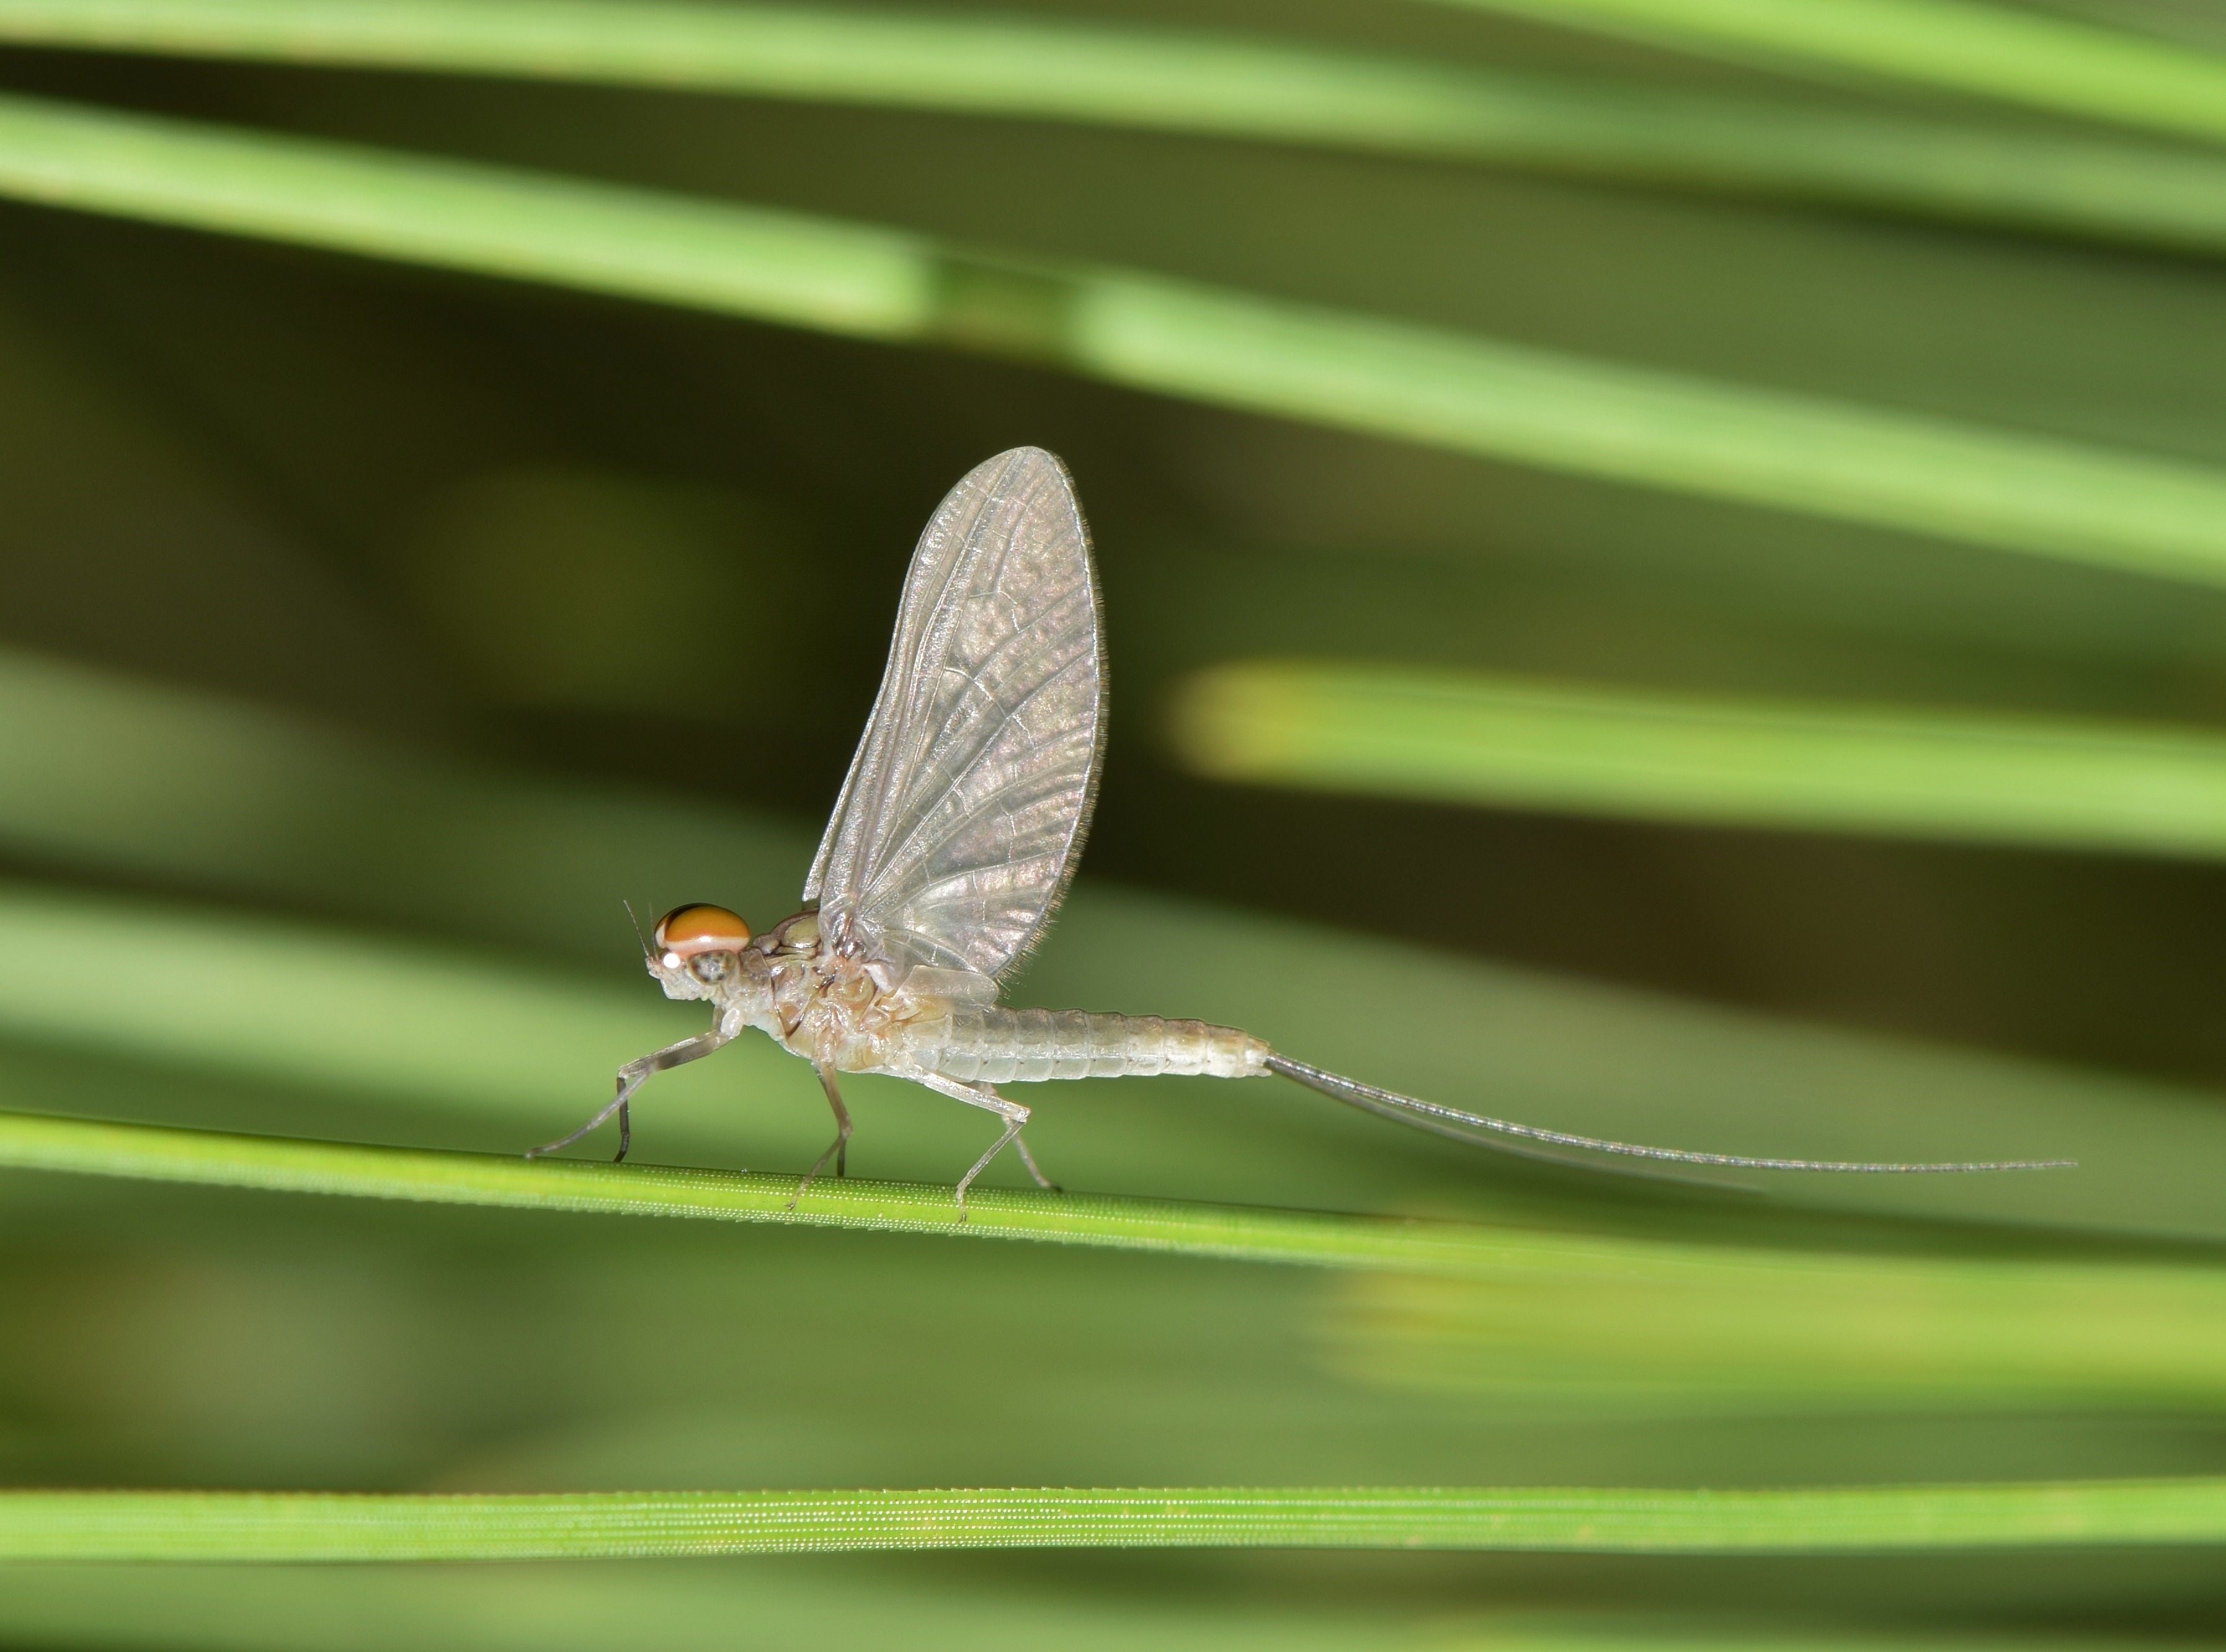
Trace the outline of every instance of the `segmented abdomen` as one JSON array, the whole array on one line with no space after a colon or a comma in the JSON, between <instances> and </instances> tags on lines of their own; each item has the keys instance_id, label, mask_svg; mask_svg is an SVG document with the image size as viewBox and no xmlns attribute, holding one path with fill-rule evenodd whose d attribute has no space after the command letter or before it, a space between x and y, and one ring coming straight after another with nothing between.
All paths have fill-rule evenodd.
<instances>
[{"instance_id":1,"label":"segmented abdomen","mask_svg":"<svg viewBox=\"0 0 2226 1652\"><path fill-rule=\"evenodd\" d=\"M1250 1077L1264 1071L1269 1046L1243 1032L1198 1021L1065 1010L984 1008L954 1010L950 1016L910 1028L889 1063L894 1071L911 1067L957 1079L991 1083L1020 1083L1091 1077L1196 1074L1225 1077Z\"/></svg>"}]
</instances>

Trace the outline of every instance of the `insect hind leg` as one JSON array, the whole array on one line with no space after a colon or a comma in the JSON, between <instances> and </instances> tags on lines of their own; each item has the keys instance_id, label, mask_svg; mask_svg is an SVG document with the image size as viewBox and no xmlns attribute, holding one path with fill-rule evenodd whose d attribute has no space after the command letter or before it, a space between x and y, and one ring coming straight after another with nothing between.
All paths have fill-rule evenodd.
<instances>
[{"instance_id":1,"label":"insect hind leg","mask_svg":"<svg viewBox=\"0 0 2226 1652\"><path fill-rule=\"evenodd\" d=\"M1059 1192L1064 1191L1059 1185L1051 1180L1039 1167L1021 1135L1015 1134L1012 1140L1012 1145L1025 1167L1040 1187L1048 1191Z\"/></svg>"},{"instance_id":2,"label":"insect hind leg","mask_svg":"<svg viewBox=\"0 0 2226 1652\"><path fill-rule=\"evenodd\" d=\"M966 1220L965 1196L971 1184L1008 1144L1016 1147L1025 1166L1040 1186L1057 1191L1057 1185L1046 1178L1021 1140L1021 1133L1031 1116L1029 1108L1004 1098L988 1084L962 1083L935 1074L907 1074L911 1078L940 1093L998 1115L1005 1121L1005 1131L957 1184L956 1193L961 1221Z\"/></svg>"}]
</instances>

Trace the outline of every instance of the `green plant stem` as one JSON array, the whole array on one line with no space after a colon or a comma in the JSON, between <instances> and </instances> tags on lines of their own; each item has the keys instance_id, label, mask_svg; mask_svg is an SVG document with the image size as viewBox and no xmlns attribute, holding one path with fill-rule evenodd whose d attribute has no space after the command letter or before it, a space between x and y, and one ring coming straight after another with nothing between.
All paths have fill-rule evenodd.
<instances>
[{"instance_id":1,"label":"green plant stem","mask_svg":"<svg viewBox=\"0 0 2226 1652\"><path fill-rule=\"evenodd\" d=\"M2226 139L2226 58L2187 46L1981 0L1449 0L1450 3L1653 39L1696 50L1834 73L1849 71L2186 137Z\"/></svg>"},{"instance_id":2,"label":"green plant stem","mask_svg":"<svg viewBox=\"0 0 2226 1652\"><path fill-rule=\"evenodd\" d=\"M404 1561L677 1556L809 1551L1108 1547L1381 1548L1596 1553L1777 1554L2200 1543L2226 1541L2226 1479L2182 1479L1756 1490L1375 1488L1009 1489L428 1496L234 1492L0 1492L0 1560Z\"/></svg>"},{"instance_id":3,"label":"green plant stem","mask_svg":"<svg viewBox=\"0 0 2226 1652\"><path fill-rule=\"evenodd\" d=\"M882 341L946 346L1034 360L1132 388L1570 472L2149 574L2226 584L2226 474L2207 467L1646 370L1124 271L1045 266L943 250L918 235L790 213L15 98L0 98L0 194L33 201L666 302Z\"/></svg>"},{"instance_id":4,"label":"green plant stem","mask_svg":"<svg viewBox=\"0 0 2226 1652\"><path fill-rule=\"evenodd\" d=\"M2226 164L2206 156L2031 131L2005 132L1908 114L1840 112L1647 86L1487 72L1247 39L1042 17L895 13L790 6L614 3L608 0L0 0L0 41L26 45L525 78L1044 119L1269 142L1830 201L2216 253L2226 251Z\"/></svg>"},{"instance_id":5,"label":"green plant stem","mask_svg":"<svg viewBox=\"0 0 2226 1652\"><path fill-rule=\"evenodd\" d=\"M2226 738L2158 727L1907 708L1727 700L1364 665L1256 663L1221 667L1190 678L1179 693L1173 727L1179 753L1193 770L1216 778L1339 791L1672 820L1800 828L2138 852L2205 859L2226 858Z\"/></svg>"}]
</instances>

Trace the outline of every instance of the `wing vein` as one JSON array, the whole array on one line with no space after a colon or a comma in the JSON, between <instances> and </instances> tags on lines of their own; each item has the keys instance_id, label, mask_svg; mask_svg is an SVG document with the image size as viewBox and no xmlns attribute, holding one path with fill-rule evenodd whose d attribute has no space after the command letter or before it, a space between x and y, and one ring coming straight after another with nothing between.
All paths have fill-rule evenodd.
<instances>
[{"instance_id":1,"label":"wing vein","mask_svg":"<svg viewBox=\"0 0 2226 1652\"><path fill-rule=\"evenodd\" d=\"M1065 468L1047 452L1022 448L976 466L944 499L921 536L908 571L882 682L805 890L819 901L824 931L847 950L904 967L960 965L991 977L1007 969L1037 938L1056 905L1086 829L1102 754L1103 652L1087 532Z\"/></svg>"}]
</instances>

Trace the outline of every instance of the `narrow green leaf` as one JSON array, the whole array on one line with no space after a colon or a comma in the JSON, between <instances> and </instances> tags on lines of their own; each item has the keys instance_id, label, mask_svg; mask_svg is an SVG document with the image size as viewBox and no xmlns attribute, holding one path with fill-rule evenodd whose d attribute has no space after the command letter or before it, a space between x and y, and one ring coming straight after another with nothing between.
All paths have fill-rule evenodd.
<instances>
[{"instance_id":1,"label":"narrow green leaf","mask_svg":"<svg viewBox=\"0 0 2226 1652\"><path fill-rule=\"evenodd\" d=\"M2226 1541L2226 1480L2196 1478L1773 1490L1385 1488L1030 1489L382 1496L245 1492L0 1492L0 1559L265 1562L478 1560L873 1550L1111 1547L1388 1548L1587 1553L1777 1554L2211 1543Z\"/></svg>"},{"instance_id":2,"label":"narrow green leaf","mask_svg":"<svg viewBox=\"0 0 2226 1652\"><path fill-rule=\"evenodd\" d=\"M1406 1566L1386 1560L1395 1581L1334 1590L1251 1588L1249 1570L1219 1586L1098 1587L1064 1573L1062 1587L969 1586L976 1573L896 1554L814 1565L493 1566L339 1567L145 1566L123 1573L99 1564L12 1568L0 1593L0 1630L24 1647L224 1652L383 1652L392 1646L469 1644L477 1652L606 1652L613 1647L653 1645L662 1652L733 1652L739 1623L760 1644L971 1649L973 1652L1225 1652L1233 1644L1276 1648L1276 1652L1350 1652L1353 1647L1415 1644L1456 1652L1972 1652L1954 1627L1928 1634L1892 1623L1771 1620L1759 1630L1725 1606L1637 1609L1580 1591L1574 1604L1548 1611L1524 1596L1454 1614L1440 1592L1405 1585ZM2105 1629L2019 1637L2018 1652L2152 1652L2154 1639ZM1917 1617L1905 1587L1895 1594L1903 1617ZM1189 1557L1167 1557L1189 1578Z\"/></svg>"},{"instance_id":3,"label":"narrow green leaf","mask_svg":"<svg viewBox=\"0 0 2226 1652\"><path fill-rule=\"evenodd\" d=\"M677 1036L673 1009L635 969L606 978L518 957L469 954L248 916L171 907L145 899L105 899L32 886L0 884L0 1033L22 1040L290 1086L413 1102L449 1115L470 1111L506 1117L523 1139L554 1132L567 1110L589 1111L619 1064ZM156 956L163 960L162 989L137 994L131 1013L118 1016L112 1000L86 990L83 976L55 962ZM570 1095L576 1102L551 1109L550 1097Z\"/></svg>"},{"instance_id":4,"label":"narrow green leaf","mask_svg":"<svg viewBox=\"0 0 2226 1652\"><path fill-rule=\"evenodd\" d=\"M855 336L897 339L919 335L935 312L934 264L924 242L898 232L581 184L561 179L82 109L29 98L0 97L0 188L25 200L647 299L698 307Z\"/></svg>"},{"instance_id":5,"label":"narrow green leaf","mask_svg":"<svg viewBox=\"0 0 2226 1652\"><path fill-rule=\"evenodd\" d=\"M1634 693L1513 678L1357 665L1259 663L1226 666L1191 678L1179 697L1173 725L1178 752L1194 770L1213 777L1332 791L1646 818L1881 833L2210 858L2226 856L2226 737L2155 727L2045 718Z\"/></svg>"},{"instance_id":6,"label":"narrow green leaf","mask_svg":"<svg viewBox=\"0 0 2226 1652\"><path fill-rule=\"evenodd\" d=\"M1047 267L948 251L896 231L495 168L0 97L0 195L687 306L855 336L1013 354L1141 390L1599 477L2155 575L2226 583L2226 474L2213 467L1657 372L1123 271Z\"/></svg>"},{"instance_id":7,"label":"narrow green leaf","mask_svg":"<svg viewBox=\"0 0 2226 1652\"><path fill-rule=\"evenodd\" d=\"M805 834L743 812L564 785L470 766L231 697L195 693L26 652L0 650L0 766L12 783L0 791L0 841L48 861L349 910L493 944L560 949L617 961L633 947L617 899L672 885L676 900L694 883L760 914L793 898L812 847ZM80 1017L49 984L42 1001Z\"/></svg>"},{"instance_id":8,"label":"narrow green leaf","mask_svg":"<svg viewBox=\"0 0 2226 1652\"><path fill-rule=\"evenodd\" d=\"M1002 17L737 4L680 6L591 0L331 0L309 8L287 0L0 0L0 41L30 45L528 78L1046 119L1522 167L1702 188L1759 192L2214 252L2226 251L2226 165L2205 156L2033 132L2007 133L1906 114L1877 117L1629 84L1487 72L1235 37L1015 15Z\"/></svg>"},{"instance_id":9,"label":"narrow green leaf","mask_svg":"<svg viewBox=\"0 0 2226 1652\"><path fill-rule=\"evenodd\" d=\"M2062 114L2100 118L2164 132L2214 139L2226 137L2226 59L2193 48L2031 10L1968 0L1451 0L1451 3L1657 39L1690 48L1831 72L1848 70L2000 99Z\"/></svg>"},{"instance_id":10,"label":"narrow green leaf","mask_svg":"<svg viewBox=\"0 0 2226 1652\"><path fill-rule=\"evenodd\" d=\"M2216 1317L2226 1277L2203 1268L2137 1263L2084 1264L1840 1256L1509 1227L1027 1190L976 1189L962 1217L950 1187L824 1177L799 1197L798 1176L383 1147L0 1112L0 1167L189 1185L561 1212L672 1217L1034 1241L1212 1258L1472 1278L1535 1277L1666 1284L1737 1280L1819 1283L1856 1278L1999 1290L2072 1290L2083 1300L2098 1287L2158 1292L2166 1311ZM2040 1306L2060 1314L2070 1298Z\"/></svg>"},{"instance_id":11,"label":"narrow green leaf","mask_svg":"<svg viewBox=\"0 0 2226 1652\"><path fill-rule=\"evenodd\" d=\"M1329 1362L1346 1378L1405 1392L1482 1393L1535 1409L1841 1412L1925 1405L1969 1415L2127 1406L2211 1416L2226 1408L2226 1268L2139 1258L1769 1249L1759 1221L1734 1242L1537 1228L1512 1222L1394 1219L1225 1204L1016 1191L977 1191L962 1223L949 1186L828 1178L798 1199L796 1176L397 1149L0 1113L0 1168L196 1187L325 1195L555 1214L642 1216L1008 1241L1324 1270L1342 1275L1318 1329ZM314 1219L308 1212L265 1211L267 1232Z\"/></svg>"},{"instance_id":12,"label":"narrow green leaf","mask_svg":"<svg viewBox=\"0 0 2226 1652\"><path fill-rule=\"evenodd\" d=\"M554 1211L658 1216L1045 1241L1101 1248L1287 1263L1471 1274L1544 1266L1572 1275L1649 1265L1678 1274L1721 1265L1709 1251L1457 1224L987 1187L973 1191L963 1221L951 1187L824 1177L799 1198L798 1176L479 1154L298 1141L9 1113L0 1115L0 1167L226 1187ZM1771 1267L1765 1252L1752 1254L1752 1265Z\"/></svg>"},{"instance_id":13,"label":"narrow green leaf","mask_svg":"<svg viewBox=\"0 0 2226 1652\"><path fill-rule=\"evenodd\" d=\"M1354 1271L1336 1282L1324 1346L1333 1367L1351 1380L1402 1395L1452 1395L1491 1405L1691 1417L1816 1415L2065 1414L2110 1407L2216 1415L2226 1401L2226 1333L2201 1297L2197 1274L2089 1274L2052 1268L1982 1269L1974 1273L1849 1263L1828 1276L1726 1269L1713 1276L1575 1281L1549 1274L1482 1279Z\"/></svg>"},{"instance_id":14,"label":"narrow green leaf","mask_svg":"<svg viewBox=\"0 0 2226 1652\"><path fill-rule=\"evenodd\" d=\"M643 1215L1040 1240L1116 1249L1326 1265L1425 1268L1486 1266L1501 1255L1498 1241L1456 1227L1082 1195L1059 1195L985 1188L973 1191L963 1222L951 1188L826 1177L799 1199L798 1176L386 1148L264 1138L11 1114L0 1115L0 1166L241 1188L547 1210Z\"/></svg>"}]
</instances>

